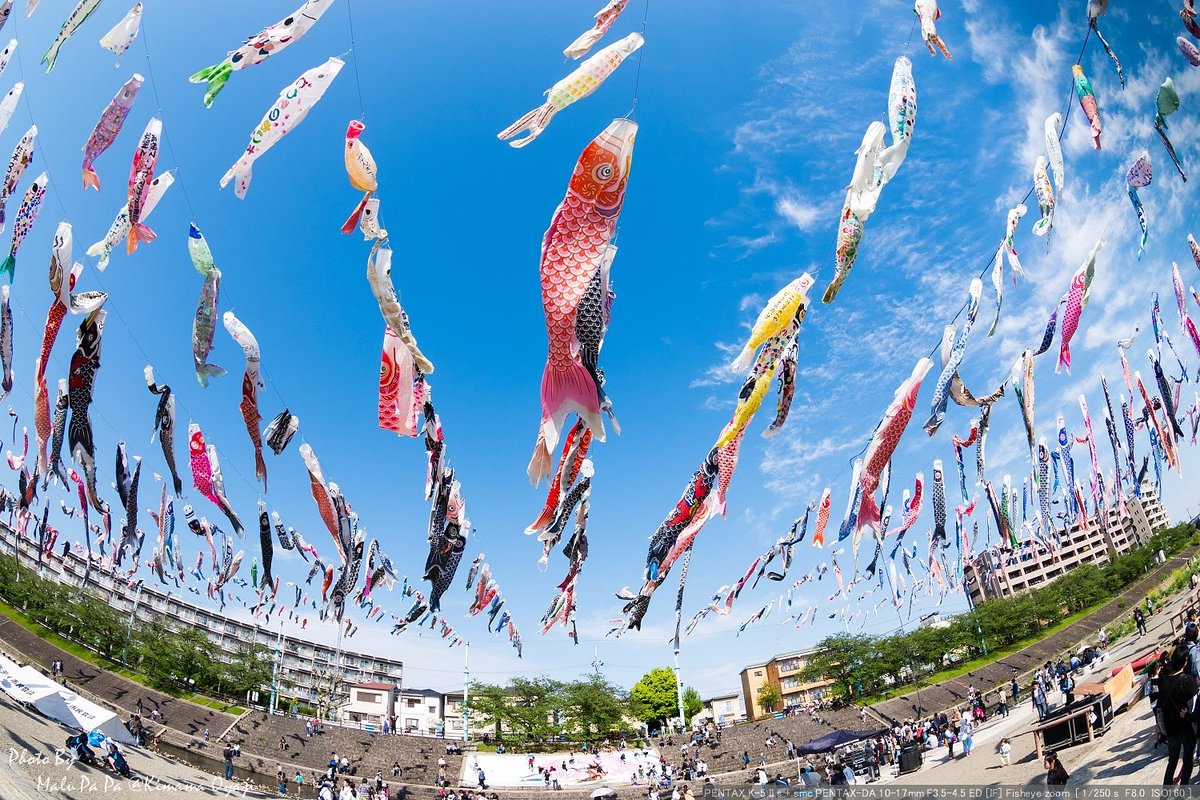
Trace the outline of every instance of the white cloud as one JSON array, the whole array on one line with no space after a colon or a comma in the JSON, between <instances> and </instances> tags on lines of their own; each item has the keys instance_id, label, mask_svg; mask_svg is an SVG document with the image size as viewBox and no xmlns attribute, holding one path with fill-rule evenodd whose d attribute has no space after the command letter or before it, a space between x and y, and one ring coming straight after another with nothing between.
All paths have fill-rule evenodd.
<instances>
[{"instance_id":1,"label":"white cloud","mask_svg":"<svg viewBox=\"0 0 1200 800\"><path fill-rule=\"evenodd\" d=\"M788 222L801 231L810 231L827 216L823 208L814 204L807 203L793 195L787 195L776 199L775 206L776 211Z\"/></svg>"}]
</instances>

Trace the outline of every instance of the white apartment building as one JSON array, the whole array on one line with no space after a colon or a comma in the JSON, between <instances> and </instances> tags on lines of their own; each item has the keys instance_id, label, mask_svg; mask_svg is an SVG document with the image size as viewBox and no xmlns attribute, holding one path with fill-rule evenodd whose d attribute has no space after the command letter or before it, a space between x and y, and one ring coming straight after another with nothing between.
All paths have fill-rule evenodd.
<instances>
[{"instance_id":1,"label":"white apartment building","mask_svg":"<svg viewBox=\"0 0 1200 800\"><path fill-rule=\"evenodd\" d=\"M1046 585L1080 564L1091 563L1099 566L1147 541L1153 533L1167 527L1168 521L1154 488L1143 484L1140 497L1127 498L1128 515L1123 517L1116 508L1108 510L1103 525L1098 517L1089 518L1086 523L1076 523L1060 531L1058 548L1048 553L1042 548L1027 547L1015 552L1000 554L992 550L985 551L972 558L967 566L971 599L976 602L1002 597L1008 597Z\"/></svg>"},{"instance_id":2,"label":"white apartment building","mask_svg":"<svg viewBox=\"0 0 1200 800\"><path fill-rule=\"evenodd\" d=\"M139 587L130 588L124 580L94 568L89 573L87 591L122 613L130 615L131 624L159 621L171 626L196 628L206 634L214 645L213 657L226 662L236 657L242 644L256 642L283 655L280 667L280 694L310 705L316 704L321 676L340 673L344 683L401 685L403 675L403 662L343 648L340 655L333 646L288 634L281 635L282 626L274 620L270 626L237 620L205 607L164 586L143 582ZM84 572L84 559L69 549L64 557L60 548L42 558L42 576L73 587L80 585ZM16 558L25 567L38 569L38 546L32 538L19 538L9 526L0 524L0 553ZM257 702L267 706L268 699L264 692Z\"/></svg>"}]
</instances>

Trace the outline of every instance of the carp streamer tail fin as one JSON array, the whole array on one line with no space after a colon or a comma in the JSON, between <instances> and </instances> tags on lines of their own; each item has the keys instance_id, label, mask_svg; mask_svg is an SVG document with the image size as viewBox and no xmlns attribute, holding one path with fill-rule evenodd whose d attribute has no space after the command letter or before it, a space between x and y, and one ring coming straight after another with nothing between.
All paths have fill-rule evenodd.
<instances>
[{"instance_id":1,"label":"carp streamer tail fin","mask_svg":"<svg viewBox=\"0 0 1200 800\"><path fill-rule=\"evenodd\" d=\"M216 96L221 90L230 77L232 70L232 66L226 62L221 62L198 71L189 77L190 83L203 83L208 84L203 99L205 107L210 108Z\"/></svg>"},{"instance_id":2,"label":"carp streamer tail fin","mask_svg":"<svg viewBox=\"0 0 1200 800\"><path fill-rule=\"evenodd\" d=\"M596 440L601 442L605 440L603 421L599 407L595 384L585 367L573 360L569 360L567 371L560 372L554 369L548 360L544 370L541 385L541 396L543 411L542 431L545 437L546 451L553 451L557 446L565 419L572 412L576 413L594 433Z\"/></svg>"},{"instance_id":3,"label":"carp streamer tail fin","mask_svg":"<svg viewBox=\"0 0 1200 800\"><path fill-rule=\"evenodd\" d=\"M510 140L520 132L528 130L530 135L509 142L510 146L517 148L526 146L539 136L549 123L558 110L551 103L546 103L529 112L498 134L499 139L505 141Z\"/></svg>"}]
</instances>

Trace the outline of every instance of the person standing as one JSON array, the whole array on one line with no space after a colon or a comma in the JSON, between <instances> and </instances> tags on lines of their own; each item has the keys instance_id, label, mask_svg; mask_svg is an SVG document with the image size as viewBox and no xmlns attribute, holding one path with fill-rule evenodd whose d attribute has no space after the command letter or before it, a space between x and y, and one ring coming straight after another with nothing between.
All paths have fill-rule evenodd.
<instances>
[{"instance_id":1,"label":"person standing","mask_svg":"<svg viewBox=\"0 0 1200 800\"><path fill-rule=\"evenodd\" d=\"M1004 688L1000 688L998 694L997 713L1007 717L1008 715L1008 711L1007 694Z\"/></svg>"},{"instance_id":2,"label":"person standing","mask_svg":"<svg viewBox=\"0 0 1200 800\"><path fill-rule=\"evenodd\" d=\"M1031 686L1031 693L1032 703L1038 716L1039 721L1044 720L1048 712L1047 704L1044 690L1040 682L1034 681Z\"/></svg>"},{"instance_id":3,"label":"person standing","mask_svg":"<svg viewBox=\"0 0 1200 800\"><path fill-rule=\"evenodd\" d=\"M1160 693L1159 708L1163 730L1167 737L1168 757L1167 765L1164 775L1163 785L1175 784L1177 762L1182 758L1182 766L1178 778L1181 785L1189 785L1193 766L1196 737L1192 719L1192 709L1197 693L1197 678L1185 672L1190 660L1186 649L1178 648L1172 655L1167 668L1167 674L1160 682Z\"/></svg>"},{"instance_id":4,"label":"person standing","mask_svg":"<svg viewBox=\"0 0 1200 800\"><path fill-rule=\"evenodd\" d=\"M224 766L224 777L226 781L232 780L234 771L233 759L236 754L232 746L228 746L223 750Z\"/></svg>"},{"instance_id":5,"label":"person standing","mask_svg":"<svg viewBox=\"0 0 1200 800\"><path fill-rule=\"evenodd\" d=\"M1011 751L1012 749L1010 740L1006 737L1003 737L998 744L998 750L1001 766L1011 766Z\"/></svg>"},{"instance_id":6,"label":"person standing","mask_svg":"<svg viewBox=\"0 0 1200 800\"><path fill-rule=\"evenodd\" d=\"M1146 635L1146 630L1145 617L1140 608L1135 608L1133 611L1133 617L1138 631L1139 637Z\"/></svg>"},{"instance_id":7,"label":"person standing","mask_svg":"<svg viewBox=\"0 0 1200 800\"><path fill-rule=\"evenodd\" d=\"M1046 785L1065 785L1068 783L1070 776L1061 763L1056 753L1052 752L1047 752L1044 757L1044 766L1047 771Z\"/></svg>"},{"instance_id":8,"label":"person standing","mask_svg":"<svg viewBox=\"0 0 1200 800\"><path fill-rule=\"evenodd\" d=\"M1155 722L1156 736L1154 748L1166 740L1162 720L1162 716L1159 702L1161 697L1160 663L1156 660L1148 666L1145 690Z\"/></svg>"},{"instance_id":9,"label":"person standing","mask_svg":"<svg viewBox=\"0 0 1200 800\"><path fill-rule=\"evenodd\" d=\"M1074 695L1075 683L1071 674L1067 672L1061 676L1059 687L1064 696L1064 707L1070 706L1074 701Z\"/></svg>"}]
</instances>

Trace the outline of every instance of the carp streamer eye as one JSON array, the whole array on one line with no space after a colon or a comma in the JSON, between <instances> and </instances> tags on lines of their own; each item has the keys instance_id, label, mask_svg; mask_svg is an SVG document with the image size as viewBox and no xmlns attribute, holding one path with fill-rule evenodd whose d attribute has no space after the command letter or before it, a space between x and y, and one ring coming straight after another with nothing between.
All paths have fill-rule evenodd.
<instances>
[{"instance_id":1,"label":"carp streamer eye","mask_svg":"<svg viewBox=\"0 0 1200 800\"><path fill-rule=\"evenodd\" d=\"M604 163L597 166L593 172L595 178L599 181L606 182L612 178L613 174L613 168L611 164Z\"/></svg>"}]
</instances>

